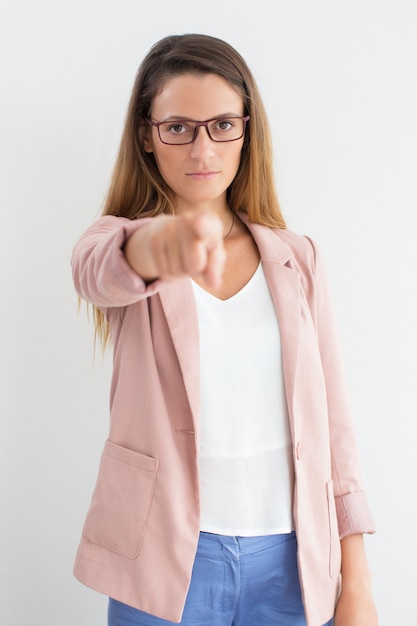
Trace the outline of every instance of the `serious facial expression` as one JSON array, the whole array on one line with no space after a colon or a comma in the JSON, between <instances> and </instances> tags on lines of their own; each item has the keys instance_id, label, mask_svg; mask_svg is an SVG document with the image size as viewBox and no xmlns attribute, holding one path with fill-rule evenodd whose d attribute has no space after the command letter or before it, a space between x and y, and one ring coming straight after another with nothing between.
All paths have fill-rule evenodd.
<instances>
[{"instance_id":1,"label":"serious facial expression","mask_svg":"<svg viewBox=\"0 0 417 626\"><path fill-rule=\"evenodd\" d=\"M211 140L205 127L199 127L194 143L183 145L167 145L161 142L156 127L149 127L144 139L144 146L146 151L153 154L160 173L174 194L174 204L176 212L204 207L222 212L226 206L226 191L235 177L239 167L244 138L229 142L215 142ZM242 97L226 80L215 74L196 74L188 73L169 79L164 85L162 90L154 99L151 107L150 118L156 122L164 122L172 120L190 120L201 121L229 116L236 117L244 115L244 107Z\"/></svg>"}]
</instances>

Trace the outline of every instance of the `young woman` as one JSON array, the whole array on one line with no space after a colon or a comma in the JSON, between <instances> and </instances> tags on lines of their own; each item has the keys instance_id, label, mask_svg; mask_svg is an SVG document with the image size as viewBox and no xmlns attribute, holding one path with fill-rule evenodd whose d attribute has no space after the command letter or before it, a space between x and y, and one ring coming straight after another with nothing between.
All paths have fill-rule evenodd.
<instances>
[{"instance_id":1,"label":"young woman","mask_svg":"<svg viewBox=\"0 0 417 626\"><path fill-rule=\"evenodd\" d=\"M182 624L186 626L324 626L377 626L362 535L374 531L359 475L357 454L324 271L319 251L311 240L287 231L274 190L270 140L266 117L254 79L241 56L224 41L204 35L168 36L153 47L139 68L103 216L82 236L73 253L73 277L79 295L94 306L97 331L105 345L110 338L114 352L110 429L75 565L77 579L110 597L108 626Z\"/></svg>"}]
</instances>

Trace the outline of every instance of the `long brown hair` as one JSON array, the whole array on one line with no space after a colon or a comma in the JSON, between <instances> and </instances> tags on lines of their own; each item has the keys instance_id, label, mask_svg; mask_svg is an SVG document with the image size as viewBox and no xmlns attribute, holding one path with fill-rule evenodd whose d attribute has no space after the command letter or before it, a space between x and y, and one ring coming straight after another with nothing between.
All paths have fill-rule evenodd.
<instances>
[{"instance_id":1,"label":"long brown hair","mask_svg":"<svg viewBox=\"0 0 417 626\"><path fill-rule=\"evenodd\" d=\"M124 216L130 219L174 212L170 190L158 170L153 154L145 152L140 130L149 114L154 97L160 93L165 82L170 78L190 72L200 74L214 73L225 79L242 97L246 116L250 116L245 135L240 164L237 174L227 192L228 205L236 211L246 212L250 221L273 227L286 228L280 209L275 189L270 130L263 104L254 78L243 58L233 47L220 39L203 34L186 34L166 37L152 47L138 69L129 104L119 150L102 215ZM101 312L95 307L94 314L97 334L105 345L108 339L108 327Z\"/></svg>"}]
</instances>

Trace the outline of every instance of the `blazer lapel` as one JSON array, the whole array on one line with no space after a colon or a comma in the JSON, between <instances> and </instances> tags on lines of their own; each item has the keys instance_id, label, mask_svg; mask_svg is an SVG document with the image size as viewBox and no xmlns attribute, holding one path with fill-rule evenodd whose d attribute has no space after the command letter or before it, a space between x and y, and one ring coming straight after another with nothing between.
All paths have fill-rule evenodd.
<instances>
[{"instance_id":1,"label":"blazer lapel","mask_svg":"<svg viewBox=\"0 0 417 626\"><path fill-rule=\"evenodd\" d=\"M297 365L297 359L299 342L301 315L301 300L300 296L301 282L299 272L294 269L292 251L281 238L278 229L274 230L257 224L249 223L244 215L242 219L250 231L258 247L265 276L275 306L281 337L284 380L288 407L291 422L293 423L293 412L294 388Z\"/></svg>"},{"instance_id":2,"label":"blazer lapel","mask_svg":"<svg viewBox=\"0 0 417 626\"><path fill-rule=\"evenodd\" d=\"M199 429L200 396L199 363L199 333L196 306L190 278L186 277L163 285L159 290L159 294L176 351L183 377L184 384L191 410L195 432L198 433Z\"/></svg>"}]
</instances>

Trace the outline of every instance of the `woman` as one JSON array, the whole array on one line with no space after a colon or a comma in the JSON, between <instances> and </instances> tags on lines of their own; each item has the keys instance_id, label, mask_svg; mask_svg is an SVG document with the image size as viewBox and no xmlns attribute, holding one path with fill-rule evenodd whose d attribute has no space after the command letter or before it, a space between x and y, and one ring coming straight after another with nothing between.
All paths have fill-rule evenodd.
<instances>
[{"instance_id":1,"label":"woman","mask_svg":"<svg viewBox=\"0 0 417 626\"><path fill-rule=\"evenodd\" d=\"M73 253L73 277L79 295L95 307L96 329L105 345L110 337L114 351L110 429L75 565L77 579L109 596L109 626L182 624L251 626L292 625L377 626L362 535L374 530L361 484L356 450L322 262L314 242L286 230L274 189L270 139L266 117L253 77L239 54L222 40L202 35L167 36L152 48L139 69L132 94L116 166L102 217L82 236Z\"/></svg>"}]
</instances>

